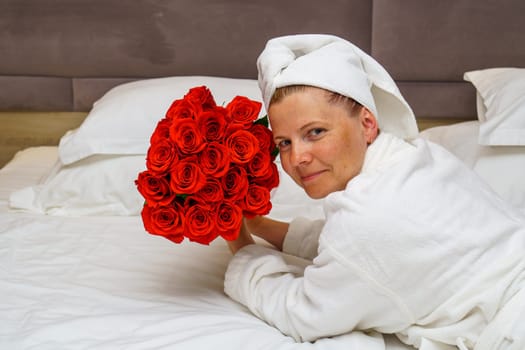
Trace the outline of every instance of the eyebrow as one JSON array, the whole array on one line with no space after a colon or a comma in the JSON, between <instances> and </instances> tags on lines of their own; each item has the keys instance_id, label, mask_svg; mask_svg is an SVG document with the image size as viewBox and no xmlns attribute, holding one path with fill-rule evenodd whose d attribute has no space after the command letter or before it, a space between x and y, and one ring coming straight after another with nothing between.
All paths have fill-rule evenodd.
<instances>
[{"instance_id":1,"label":"eyebrow","mask_svg":"<svg viewBox=\"0 0 525 350\"><path fill-rule=\"evenodd\" d=\"M315 120L317 121L313 121L306 124L301 127L300 130L303 131L306 129L308 129L312 127L313 125L318 123L322 123L322 121L321 121Z\"/></svg>"},{"instance_id":2,"label":"eyebrow","mask_svg":"<svg viewBox=\"0 0 525 350\"><path fill-rule=\"evenodd\" d=\"M273 140L275 144L279 144L281 140L282 141L287 139L288 138L281 136L275 136Z\"/></svg>"}]
</instances>

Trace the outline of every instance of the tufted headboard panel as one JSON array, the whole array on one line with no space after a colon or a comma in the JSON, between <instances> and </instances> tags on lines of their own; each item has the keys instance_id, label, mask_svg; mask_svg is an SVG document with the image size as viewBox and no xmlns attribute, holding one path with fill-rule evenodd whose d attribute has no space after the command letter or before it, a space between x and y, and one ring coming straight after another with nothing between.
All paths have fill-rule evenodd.
<instances>
[{"instance_id":1,"label":"tufted headboard panel","mask_svg":"<svg viewBox=\"0 0 525 350\"><path fill-rule=\"evenodd\" d=\"M371 19L372 3L367 0L334 0L319 6L318 1L288 0L243 1L219 0L138 0L130 2L115 0L3 0L4 8L0 13L0 85L15 87L0 93L0 109L88 110L94 100L110 87L128 80L175 75L210 75L243 78L256 78L255 60L267 40L274 36L293 33L326 32L349 38L369 52L371 41Z\"/></svg>"},{"instance_id":2,"label":"tufted headboard panel","mask_svg":"<svg viewBox=\"0 0 525 350\"><path fill-rule=\"evenodd\" d=\"M525 67L525 21L525 2L518 0L489 0L481 1L455 0L433 1L409 0L373 0L371 54L386 67L396 80L418 116L433 117L472 117L476 115L475 104L475 93L470 84L463 81L463 73L470 70L497 67Z\"/></svg>"},{"instance_id":3,"label":"tufted headboard panel","mask_svg":"<svg viewBox=\"0 0 525 350\"><path fill-rule=\"evenodd\" d=\"M320 6L318 1L292 0L243 1L239 0L139 0L128 2L113 0L2 0L0 15L0 110L41 110L88 111L93 102L112 86L126 81L151 77L182 75L211 75L250 78L256 78L255 60L267 39L274 36L295 33L331 33L347 38L371 54L391 72L418 116L433 117L471 117L475 114L473 89L461 79L466 70L500 66L525 66L525 2L518 0L447 0L441 1L403 0L331 0Z\"/></svg>"}]
</instances>

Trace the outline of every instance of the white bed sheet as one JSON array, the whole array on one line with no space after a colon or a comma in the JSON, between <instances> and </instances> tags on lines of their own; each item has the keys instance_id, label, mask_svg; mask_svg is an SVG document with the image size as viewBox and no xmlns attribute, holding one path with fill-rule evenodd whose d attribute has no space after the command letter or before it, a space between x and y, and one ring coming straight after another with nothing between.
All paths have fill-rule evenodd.
<instances>
[{"instance_id":1,"label":"white bed sheet","mask_svg":"<svg viewBox=\"0 0 525 350\"><path fill-rule=\"evenodd\" d=\"M7 199L10 192L36 183L52 169L57 155L57 147L42 147L25 150L0 171L0 349L273 349L336 349L379 350L384 348L381 337L365 335L359 332L314 343L297 344L269 325L255 317L242 306L231 300L223 292L223 276L230 254L224 242L217 240L209 246L187 243L176 245L163 238L150 235L143 230L140 217L59 217L7 211ZM405 350L410 348L401 344L393 335L384 337L387 350Z\"/></svg>"}]
</instances>

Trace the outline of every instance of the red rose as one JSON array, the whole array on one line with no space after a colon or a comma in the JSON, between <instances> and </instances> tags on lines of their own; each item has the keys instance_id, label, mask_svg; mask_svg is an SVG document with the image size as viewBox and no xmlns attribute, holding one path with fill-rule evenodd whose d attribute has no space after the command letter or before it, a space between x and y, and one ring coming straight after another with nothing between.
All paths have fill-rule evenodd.
<instances>
[{"instance_id":1,"label":"red rose","mask_svg":"<svg viewBox=\"0 0 525 350\"><path fill-rule=\"evenodd\" d=\"M182 242L185 237L202 244L208 244L219 236L229 240L237 239L244 216L265 215L271 210L270 191L279 181L275 158L275 145L271 131L267 127L267 118L256 120L263 104L238 95L225 107L217 106L209 89L205 86L191 88L183 99L175 100L166 112L165 118L159 121L151 136L146 159L146 171L139 173L136 182L137 188L146 201L141 214L145 229L150 233L163 236L176 243Z\"/></svg>"},{"instance_id":2,"label":"red rose","mask_svg":"<svg viewBox=\"0 0 525 350\"><path fill-rule=\"evenodd\" d=\"M259 150L259 142L255 136L249 132L245 130L237 130L228 137L227 141L227 145L229 149L232 162L239 164L243 164L248 162L252 160L255 155Z\"/></svg>"},{"instance_id":3,"label":"red rose","mask_svg":"<svg viewBox=\"0 0 525 350\"><path fill-rule=\"evenodd\" d=\"M211 92L206 86L197 87L191 88L188 92L184 97L184 99L195 105L202 106L202 109L205 110L215 108L216 104Z\"/></svg>"},{"instance_id":4,"label":"red rose","mask_svg":"<svg viewBox=\"0 0 525 350\"><path fill-rule=\"evenodd\" d=\"M261 151L271 153L269 154L274 154L275 148L276 150L276 145L273 139L273 134L270 129L269 129L263 125L259 124L255 124L248 130L258 139Z\"/></svg>"},{"instance_id":5,"label":"red rose","mask_svg":"<svg viewBox=\"0 0 525 350\"><path fill-rule=\"evenodd\" d=\"M252 122L257 119L262 106L262 102L255 101L243 96L237 96L225 107L231 117L234 123L248 124Z\"/></svg>"},{"instance_id":6,"label":"red rose","mask_svg":"<svg viewBox=\"0 0 525 350\"><path fill-rule=\"evenodd\" d=\"M202 203L195 203L188 207L187 205L185 219L185 234L191 241L195 241L203 244L207 244L217 237L218 233L215 225L216 219L216 214L210 205Z\"/></svg>"},{"instance_id":7,"label":"red rose","mask_svg":"<svg viewBox=\"0 0 525 350\"><path fill-rule=\"evenodd\" d=\"M171 120L164 118L158 122L156 127L150 138L150 144L154 144L164 139L168 139L169 137L169 131L171 124Z\"/></svg>"},{"instance_id":8,"label":"red rose","mask_svg":"<svg viewBox=\"0 0 525 350\"><path fill-rule=\"evenodd\" d=\"M225 109L221 107L217 107L212 110L207 111L200 114L198 118L198 124L200 132L203 136L205 140L209 142L221 140L224 136L229 122L229 118L227 118Z\"/></svg>"},{"instance_id":9,"label":"red rose","mask_svg":"<svg viewBox=\"0 0 525 350\"><path fill-rule=\"evenodd\" d=\"M200 114L202 110L201 106L197 104L193 104L189 101L185 99L178 99L180 100L175 100L169 108L166 113L166 118L170 120L177 119L193 119Z\"/></svg>"},{"instance_id":10,"label":"red rose","mask_svg":"<svg viewBox=\"0 0 525 350\"><path fill-rule=\"evenodd\" d=\"M225 146L217 142L212 142L207 145L199 156L199 160L202 170L205 174L210 175L216 177L221 177L225 175L228 170L230 165L230 154L229 149Z\"/></svg>"},{"instance_id":11,"label":"red rose","mask_svg":"<svg viewBox=\"0 0 525 350\"><path fill-rule=\"evenodd\" d=\"M270 200L270 191L265 187L253 184L248 187L248 189L244 204L244 215L249 218L250 218L256 215L265 215L269 213L272 207Z\"/></svg>"},{"instance_id":12,"label":"red rose","mask_svg":"<svg viewBox=\"0 0 525 350\"><path fill-rule=\"evenodd\" d=\"M271 162L271 155L267 152L259 151L253 158L251 162L247 166L247 171L250 176L257 177L264 177L268 173Z\"/></svg>"},{"instance_id":13,"label":"red rose","mask_svg":"<svg viewBox=\"0 0 525 350\"><path fill-rule=\"evenodd\" d=\"M145 199L149 206L163 206L168 205L175 199L175 193L171 189L168 181L165 177L157 175L147 170L139 173L138 178L135 182L138 190Z\"/></svg>"},{"instance_id":14,"label":"red rose","mask_svg":"<svg viewBox=\"0 0 525 350\"><path fill-rule=\"evenodd\" d=\"M234 201L243 199L246 194L248 189L248 182L247 173L245 169L238 166L231 166L226 174L222 179L222 186L225 194L225 198L228 198Z\"/></svg>"},{"instance_id":15,"label":"red rose","mask_svg":"<svg viewBox=\"0 0 525 350\"><path fill-rule=\"evenodd\" d=\"M217 178L209 177L204 185L195 195L195 197L199 197L201 201L209 203L214 203L219 202L224 200L224 196L221 183Z\"/></svg>"},{"instance_id":16,"label":"red rose","mask_svg":"<svg viewBox=\"0 0 525 350\"><path fill-rule=\"evenodd\" d=\"M192 194L202 189L206 182L206 177L199 167L197 157L189 157L178 161L171 170L170 186L173 192L177 194Z\"/></svg>"},{"instance_id":17,"label":"red rose","mask_svg":"<svg viewBox=\"0 0 525 350\"><path fill-rule=\"evenodd\" d=\"M156 235L160 235L176 243L182 242L184 238L183 234L184 230L184 218L182 214L182 207L175 202L173 205L169 206L152 207L145 205L142 210L141 215L145 230L150 233Z\"/></svg>"},{"instance_id":18,"label":"red rose","mask_svg":"<svg viewBox=\"0 0 525 350\"><path fill-rule=\"evenodd\" d=\"M146 165L148 169L156 173L162 174L169 171L173 163L177 161L177 152L175 147L171 140L163 138L152 144L148 150L146 160Z\"/></svg>"},{"instance_id":19,"label":"red rose","mask_svg":"<svg viewBox=\"0 0 525 350\"><path fill-rule=\"evenodd\" d=\"M270 163L265 174L259 177L255 178L254 178L253 182L256 184L260 185L269 189L270 190L278 186L279 182L279 175L278 170L276 164L272 162L273 163Z\"/></svg>"},{"instance_id":20,"label":"red rose","mask_svg":"<svg viewBox=\"0 0 525 350\"><path fill-rule=\"evenodd\" d=\"M188 154L193 154L197 153L202 150L206 146L205 141L200 132L197 124L195 120L186 118L184 119L175 119L172 124L170 128L170 138L175 144L178 148L181 153Z\"/></svg>"},{"instance_id":21,"label":"red rose","mask_svg":"<svg viewBox=\"0 0 525 350\"><path fill-rule=\"evenodd\" d=\"M217 228L221 237L228 240L233 240L237 238L239 233L240 227L242 223L243 214L241 208L230 201L223 201L218 205L216 209L217 215Z\"/></svg>"}]
</instances>

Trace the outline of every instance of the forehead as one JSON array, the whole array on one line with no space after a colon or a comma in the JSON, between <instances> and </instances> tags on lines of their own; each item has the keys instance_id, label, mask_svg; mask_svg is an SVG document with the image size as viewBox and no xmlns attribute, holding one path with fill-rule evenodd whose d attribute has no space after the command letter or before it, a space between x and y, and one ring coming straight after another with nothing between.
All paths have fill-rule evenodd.
<instances>
[{"instance_id":1,"label":"forehead","mask_svg":"<svg viewBox=\"0 0 525 350\"><path fill-rule=\"evenodd\" d=\"M330 92L319 88L311 87L306 87L305 89L295 90L285 95L277 102L272 103L268 110L268 114L271 126L273 130L283 127L295 126L316 121L323 122L330 122L335 120L338 115L346 113L345 109L340 105L329 102Z\"/></svg>"}]
</instances>

